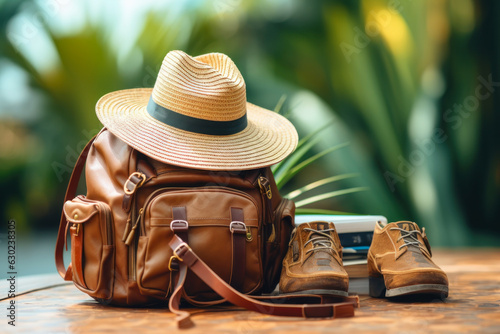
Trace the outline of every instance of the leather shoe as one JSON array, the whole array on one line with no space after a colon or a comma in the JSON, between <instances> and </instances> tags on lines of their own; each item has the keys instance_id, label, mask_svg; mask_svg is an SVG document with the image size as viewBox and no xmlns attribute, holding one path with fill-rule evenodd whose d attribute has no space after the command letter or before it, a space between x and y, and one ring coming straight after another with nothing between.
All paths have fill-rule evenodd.
<instances>
[{"instance_id":1,"label":"leather shoe","mask_svg":"<svg viewBox=\"0 0 500 334\"><path fill-rule=\"evenodd\" d=\"M407 221L401 221L384 225L377 223L375 228L372 242L368 254L369 290L370 297L394 297L398 296L420 294L437 295L443 299L448 296L448 280L446 274L431 259L431 249L424 228L420 229L416 223Z\"/></svg>"},{"instance_id":2,"label":"leather shoe","mask_svg":"<svg viewBox=\"0 0 500 334\"><path fill-rule=\"evenodd\" d=\"M302 224L295 228L292 234L288 251L283 261L283 266L280 279L279 286L280 293L295 294L324 294L342 296L347 296L348 286L349 282L348 275L342 265L342 249L334 223L320 221Z\"/></svg>"}]
</instances>

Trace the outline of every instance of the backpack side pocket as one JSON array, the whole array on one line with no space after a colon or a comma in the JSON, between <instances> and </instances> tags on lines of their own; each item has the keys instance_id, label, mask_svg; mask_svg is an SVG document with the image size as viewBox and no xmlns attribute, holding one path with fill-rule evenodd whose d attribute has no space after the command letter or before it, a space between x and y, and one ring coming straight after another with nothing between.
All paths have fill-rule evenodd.
<instances>
[{"instance_id":1,"label":"backpack side pocket","mask_svg":"<svg viewBox=\"0 0 500 334\"><path fill-rule=\"evenodd\" d=\"M112 297L114 276L114 243L112 217L110 208L106 203L85 198L85 196L79 196L65 203L63 209L66 218L68 222L69 231L71 236L71 261L73 280L76 286L82 291L99 300L107 300Z\"/></svg>"},{"instance_id":2,"label":"backpack side pocket","mask_svg":"<svg viewBox=\"0 0 500 334\"><path fill-rule=\"evenodd\" d=\"M270 293L274 290L280 278L283 258L284 258L288 249L288 245L292 231L294 227L295 203L289 199L283 198L277 207L273 215L274 219L272 229L272 233L265 243L265 259L264 257L265 279L264 292Z\"/></svg>"}]
</instances>

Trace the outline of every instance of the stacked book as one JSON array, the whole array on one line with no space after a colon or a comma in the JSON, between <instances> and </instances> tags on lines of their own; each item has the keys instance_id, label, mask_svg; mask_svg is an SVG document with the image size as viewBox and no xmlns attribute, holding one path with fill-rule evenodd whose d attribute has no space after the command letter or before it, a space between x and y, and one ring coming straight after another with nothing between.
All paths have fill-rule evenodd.
<instances>
[{"instance_id":1,"label":"stacked book","mask_svg":"<svg viewBox=\"0 0 500 334\"><path fill-rule=\"evenodd\" d=\"M387 219L383 216L365 215L295 215L295 225L297 225L308 222L319 221L325 221L334 223L343 248L343 263L346 270L349 275L349 292L355 294L368 294L368 280L367 257L368 250L371 244L374 229L377 222L387 223Z\"/></svg>"}]
</instances>

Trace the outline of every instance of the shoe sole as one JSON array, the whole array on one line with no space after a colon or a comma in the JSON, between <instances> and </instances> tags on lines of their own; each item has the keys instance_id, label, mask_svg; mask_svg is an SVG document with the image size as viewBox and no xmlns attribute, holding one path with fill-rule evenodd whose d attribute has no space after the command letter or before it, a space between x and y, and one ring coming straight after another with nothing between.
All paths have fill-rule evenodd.
<instances>
[{"instance_id":1,"label":"shoe sole","mask_svg":"<svg viewBox=\"0 0 500 334\"><path fill-rule=\"evenodd\" d=\"M406 286L398 288L391 289L387 289L384 281L383 277L369 277L369 295L374 298L389 297L394 297L410 295L437 295L443 299L448 297L449 289L447 285L437 284L422 284Z\"/></svg>"},{"instance_id":2,"label":"shoe sole","mask_svg":"<svg viewBox=\"0 0 500 334\"><path fill-rule=\"evenodd\" d=\"M294 295L331 295L336 296L347 297L349 292L340 290L319 289L309 289L311 290L306 290L294 292L290 292L284 293L285 292L280 292L281 294Z\"/></svg>"}]
</instances>

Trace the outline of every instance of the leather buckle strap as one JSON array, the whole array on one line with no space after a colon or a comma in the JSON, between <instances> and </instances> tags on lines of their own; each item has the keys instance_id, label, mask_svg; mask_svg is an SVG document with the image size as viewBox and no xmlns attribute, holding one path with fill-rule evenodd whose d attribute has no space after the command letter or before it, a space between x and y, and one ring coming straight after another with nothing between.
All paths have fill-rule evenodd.
<instances>
[{"instance_id":1,"label":"leather buckle strap","mask_svg":"<svg viewBox=\"0 0 500 334\"><path fill-rule=\"evenodd\" d=\"M72 276L73 280L77 283L86 288L88 288L85 281L83 269L83 245L84 247L83 233L80 233L80 226L83 224L74 224L70 228L71 237L72 257L72 269L73 267Z\"/></svg>"},{"instance_id":2,"label":"leather buckle strap","mask_svg":"<svg viewBox=\"0 0 500 334\"><path fill-rule=\"evenodd\" d=\"M132 202L132 198L136 191L144 184L147 179L147 176L141 172L136 171L131 174L125 182L123 187L124 193L123 197L122 206L125 212L129 212Z\"/></svg>"},{"instance_id":3,"label":"leather buckle strap","mask_svg":"<svg viewBox=\"0 0 500 334\"><path fill-rule=\"evenodd\" d=\"M170 224L170 228L174 234L179 236L183 241L188 242L188 232L189 226L187 216L187 212L186 207L181 206L177 207L172 207L172 220Z\"/></svg>"},{"instance_id":4,"label":"leather buckle strap","mask_svg":"<svg viewBox=\"0 0 500 334\"><path fill-rule=\"evenodd\" d=\"M175 256L171 256L169 259L168 267L169 271L178 271L178 263L174 262L174 260L179 260L179 258Z\"/></svg>"},{"instance_id":5,"label":"leather buckle strap","mask_svg":"<svg viewBox=\"0 0 500 334\"><path fill-rule=\"evenodd\" d=\"M354 316L354 309L352 304L348 303L340 303L336 304L330 304L330 307L327 307L323 304L309 305L303 308L303 317L306 318L312 318L310 317L319 318L346 317L350 317Z\"/></svg>"},{"instance_id":6,"label":"leather buckle strap","mask_svg":"<svg viewBox=\"0 0 500 334\"><path fill-rule=\"evenodd\" d=\"M229 228L231 233L232 247L232 263L230 281L231 286L237 290L242 291L245 277L246 265L246 226L244 222L244 213L242 208L231 207L231 221Z\"/></svg>"},{"instance_id":7,"label":"leather buckle strap","mask_svg":"<svg viewBox=\"0 0 500 334\"><path fill-rule=\"evenodd\" d=\"M186 252L191 249L186 243L182 243L173 250L173 255L170 257L168 267L170 271L177 271L178 269L178 265L174 266L173 267L174 260L176 260L180 262L184 261L182 257L181 256ZM178 254L179 251L182 251L181 255ZM183 251L181 250L184 249Z\"/></svg>"},{"instance_id":8,"label":"leather buckle strap","mask_svg":"<svg viewBox=\"0 0 500 334\"><path fill-rule=\"evenodd\" d=\"M180 310L180 302L187 274L187 267L184 263L179 266L178 272L172 275L171 274L172 294L169 300L169 310L177 315L176 319L178 328L189 328L194 325L191 320L189 312ZM179 256L177 251L178 246L174 251L175 256L171 256L170 260L175 259L182 260ZM174 238L181 239L176 236L174 234ZM186 245L188 244L182 243L181 245Z\"/></svg>"},{"instance_id":9,"label":"leather buckle strap","mask_svg":"<svg viewBox=\"0 0 500 334\"><path fill-rule=\"evenodd\" d=\"M181 262L183 262L184 261L182 257L184 256L187 251L192 251L192 250L187 243L184 242L180 244L173 250L173 257L174 257ZM179 253L180 251L180 255Z\"/></svg>"},{"instance_id":10,"label":"leather buckle strap","mask_svg":"<svg viewBox=\"0 0 500 334\"><path fill-rule=\"evenodd\" d=\"M246 236L246 226L243 222L239 221L232 221L229 226L231 233L245 234Z\"/></svg>"},{"instance_id":11,"label":"leather buckle strap","mask_svg":"<svg viewBox=\"0 0 500 334\"><path fill-rule=\"evenodd\" d=\"M187 213L185 207L173 207L172 212L173 218L170 224L170 228L173 233L181 238L184 242L188 242L188 236L189 224L187 220ZM173 251L173 255L169 258L168 268L171 272L178 271L180 266L179 263L183 261L181 257L179 257L177 253L178 249L177 248Z\"/></svg>"},{"instance_id":12,"label":"leather buckle strap","mask_svg":"<svg viewBox=\"0 0 500 334\"><path fill-rule=\"evenodd\" d=\"M178 327L192 326L188 314L179 310L179 301L180 299L179 290L184 282L182 275L185 271L186 266L213 290L228 301L238 306L254 311L265 314L295 317L320 318L330 317L331 318L350 317L354 316L354 308L356 304L353 300L341 303L331 303L315 305L307 304L276 304L263 302L250 297L239 292L228 284L221 278L204 262L192 251L186 243L181 240L178 236L174 235L170 241L169 245L179 259L183 260L180 264L179 276L181 276L182 280L178 282L176 289L170 299L169 306L170 310L178 315Z\"/></svg>"}]
</instances>

